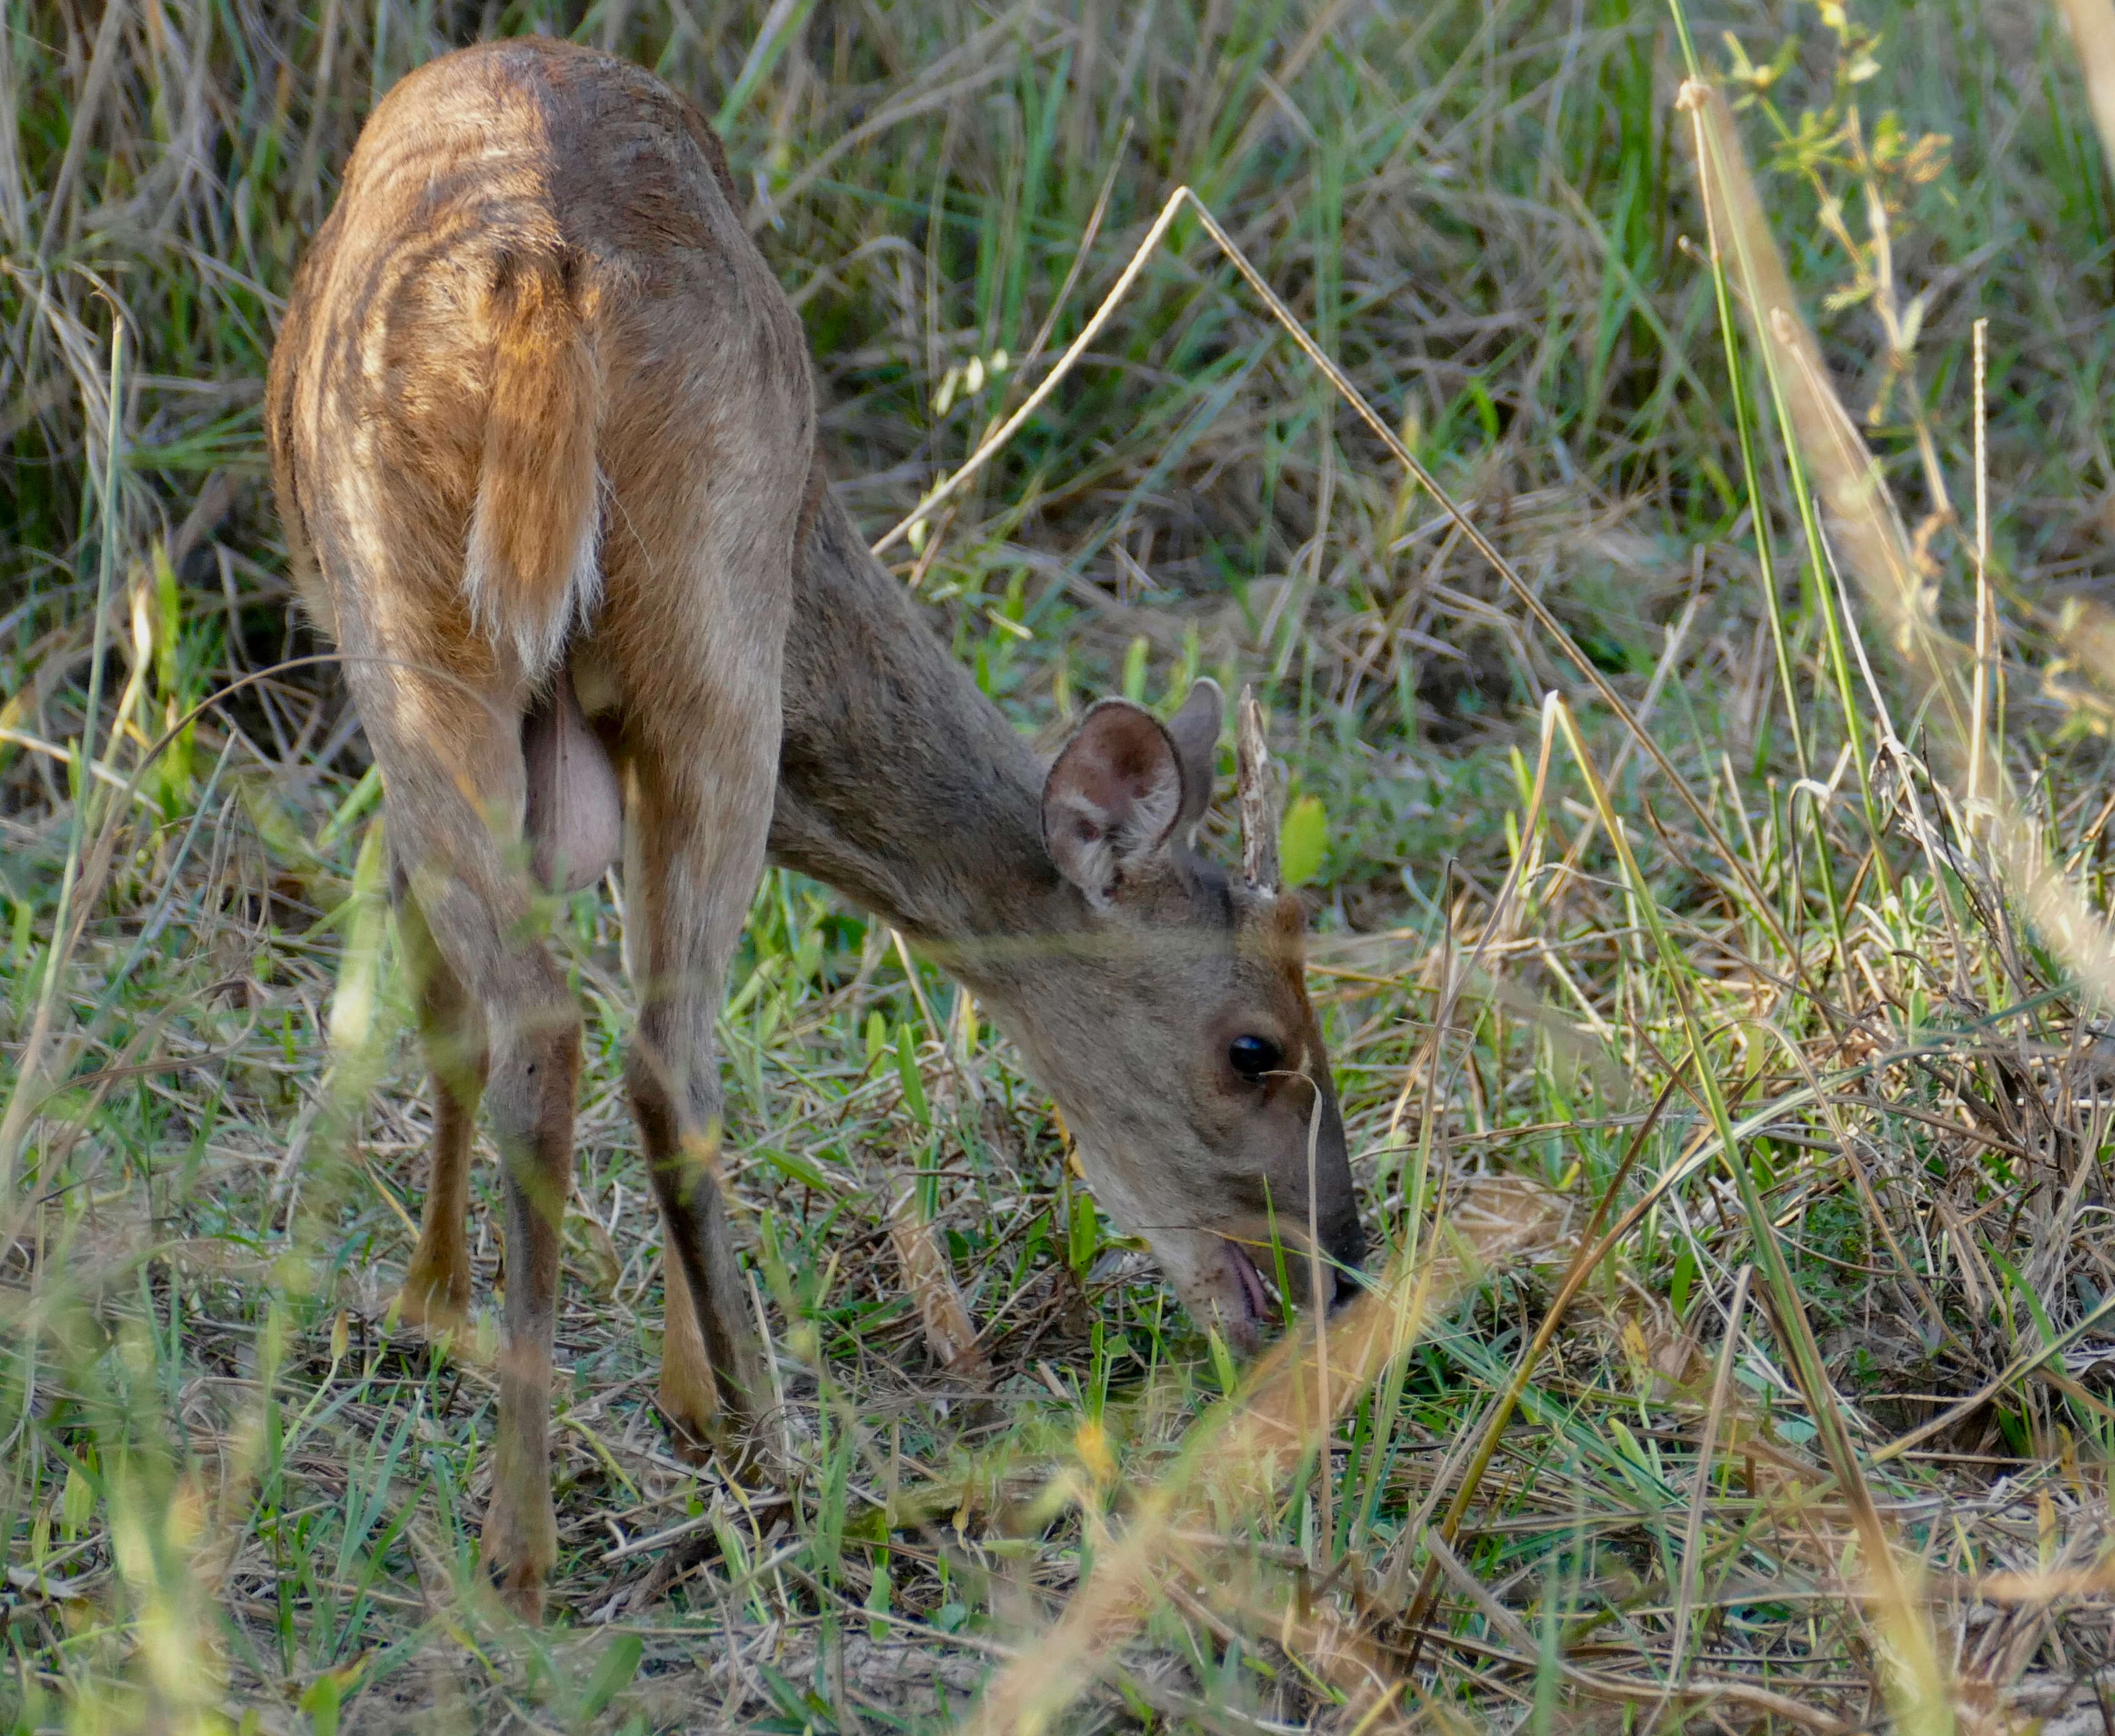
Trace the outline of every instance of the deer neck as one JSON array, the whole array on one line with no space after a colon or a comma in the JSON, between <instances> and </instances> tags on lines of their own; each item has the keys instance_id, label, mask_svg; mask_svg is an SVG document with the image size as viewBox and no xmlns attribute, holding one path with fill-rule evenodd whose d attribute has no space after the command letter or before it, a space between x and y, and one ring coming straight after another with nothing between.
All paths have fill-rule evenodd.
<instances>
[{"instance_id":1,"label":"deer neck","mask_svg":"<svg viewBox=\"0 0 2115 1736\"><path fill-rule=\"evenodd\" d=\"M770 837L772 859L829 884L919 942L923 950L981 993L1003 992L1033 940L1078 926L1077 899L1052 866L1041 838L1041 767L1025 742L923 622L903 586L870 554L842 507L825 487L796 562L793 617L785 645L780 778Z\"/></svg>"}]
</instances>

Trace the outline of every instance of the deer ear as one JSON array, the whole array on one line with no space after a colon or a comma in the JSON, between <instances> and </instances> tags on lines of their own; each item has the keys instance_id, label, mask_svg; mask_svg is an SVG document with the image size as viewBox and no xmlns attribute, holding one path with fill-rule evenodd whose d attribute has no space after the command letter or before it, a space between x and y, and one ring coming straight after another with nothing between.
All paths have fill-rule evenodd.
<instances>
[{"instance_id":1,"label":"deer ear","mask_svg":"<svg viewBox=\"0 0 2115 1736\"><path fill-rule=\"evenodd\" d=\"M1183 791L1177 824L1177 831L1186 837L1209 807L1215 780L1218 742L1224 714L1223 696L1217 683L1208 677L1196 680L1181 706L1165 727L1176 747L1181 772Z\"/></svg>"},{"instance_id":2,"label":"deer ear","mask_svg":"<svg viewBox=\"0 0 2115 1736\"><path fill-rule=\"evenodd\" d=\"M1090 709L1080 728L1058 756L1047 777L1040 806L1045 849L1061 874L1098 907L1111 901L1128 869L1163 849L1181 822L1186 789L1182 762L1169 731L1145 710L1124 700L1103 700Z\"/></svg>"}]
</instances>

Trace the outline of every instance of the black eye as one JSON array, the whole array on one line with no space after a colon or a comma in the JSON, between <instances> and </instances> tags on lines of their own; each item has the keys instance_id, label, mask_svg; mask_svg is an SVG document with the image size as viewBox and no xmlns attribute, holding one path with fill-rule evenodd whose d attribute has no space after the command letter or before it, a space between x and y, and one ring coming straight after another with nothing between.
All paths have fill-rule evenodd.
<instances>
[{"instance_id":1,"label":"black eye","mask_svg":"<svg viewBox=\"0 0 2115 1736\"><path fill-rule=\"evenodd\" d=\"M1227 1060L1236 1074L1246 1080L1254 1082L1282 1066L1283 1053L1278 1043L1260 1036L1245 1034L1233 1038L1227 1047Z\"/></svg>"}]
</instances>

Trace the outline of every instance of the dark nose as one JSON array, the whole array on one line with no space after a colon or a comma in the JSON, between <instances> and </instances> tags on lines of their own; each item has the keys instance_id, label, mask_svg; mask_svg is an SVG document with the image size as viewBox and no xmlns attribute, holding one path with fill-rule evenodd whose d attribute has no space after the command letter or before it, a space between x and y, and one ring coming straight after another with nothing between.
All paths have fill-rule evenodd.
<instances>
[{"instance_id":1,"label":"dark nose","mask_svg":"<svg viewBox=\"0 0 2115 1736\"><path fill-rule=\"evenodd\" d=\"M1328 1304L1332 1312L1340 1308L1366 1288L1365 1276L1361 1268L1367 1248L1362 1225L1354 1218L1346 1229L1332 1239L1327 1252L1333 1284Z\"/></svg>"},{"instance_id":2,"label":"dark nose","mask_svg":"<svg viewBox=\"0 0 2115 1736\"><path fill-rule=\"evenodd\" d=\"M1334 1269L1333 1274L1333 1288L1328 1304L1329 1311L1335 1313L1366 1289L1365 1274L1358 1268Z\"/></svg>"}]
</instances>

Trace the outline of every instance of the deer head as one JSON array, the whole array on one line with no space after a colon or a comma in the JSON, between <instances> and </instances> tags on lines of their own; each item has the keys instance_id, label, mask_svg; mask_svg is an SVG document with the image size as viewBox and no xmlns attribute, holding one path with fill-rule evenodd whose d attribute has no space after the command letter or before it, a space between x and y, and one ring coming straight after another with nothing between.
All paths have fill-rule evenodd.
<instances>
[{"instance_id":1,"label":"deer head","mask_svg":"<svg viewBox=\"0 0 2115 1736\"><path fill-rule=\"evenodd\" d=\"M1211 800L1224 701L1216 684L1200 680L1168 723L1121 699L1098 702L1048 768L918 616L906 587L870 557L833 494L823 489L802 553L785 665L785 737L771 846L776 859L832 884L902 930L975 992L1060 1106L1094 1192L1122 1226L1145 1237L1191 1310L1241 1350L1257 1343L1277 1275L1273 1231L1283 1247L1289 1301L1306 1297L1310 1230L1322 1256L1325 1302L1349 1289L1364 1246L1328 1059L1304 983L1303 910L1277 883L1277 818L1257 710L1246 700L1239 742L1243 869L1234 875L1194 851L1191 838Z\"/></svg>"},{"instance_id":2,"label":"deer head","mask_svg":"<svg viewBox=\"0 0 2115 1736\"><path fill-rule=\"evenodd\" d=\"M1278 883L1277 815L1257 706L1244 695L1237 748L1243 869L1236 877L1195 852L1191 839L1211 799L1223 701L1218 686L1202 680L1168 723L1121 699L1095 704L1048 771L1040 801L1044 846L1078 907L1043 969L1009 981L999 1015L1062 1108L1090 1184L1115 1219L1145 1238L1195 1316L1243 1351L1255 1348L1282 1273L1291 1301L1308 1301L1310 1239L1320 1253L1325 1303L1350 1292L1365 1246L1328 1058L1304 981L1304 910Z\"/></svg>"}]
</instances>

